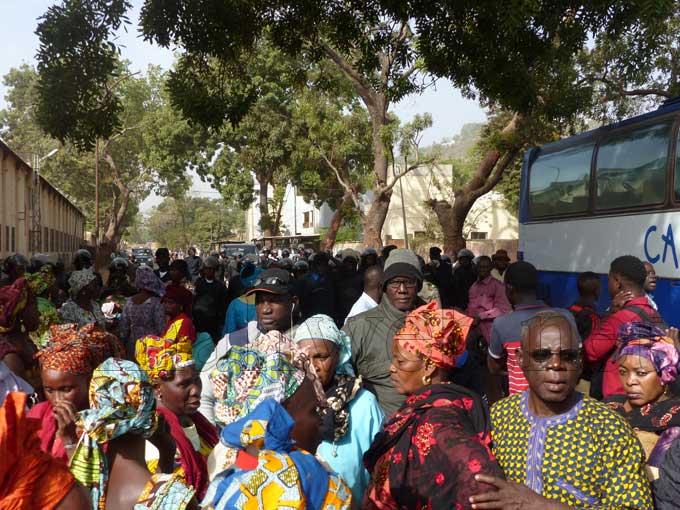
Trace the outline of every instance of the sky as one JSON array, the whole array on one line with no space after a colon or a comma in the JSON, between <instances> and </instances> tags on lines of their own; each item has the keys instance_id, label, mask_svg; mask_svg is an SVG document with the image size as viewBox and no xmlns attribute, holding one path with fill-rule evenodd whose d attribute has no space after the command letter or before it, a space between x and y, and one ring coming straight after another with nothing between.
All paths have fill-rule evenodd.
<instances>
[{"instance_id":1,"label":"sky","mask_svg":"<svg viewBox=\"0 0 680 510\"><path fill-rule=\"evenodd\" d=\"M415 114L429 112L433 119L433 126L423 135L423 146L456 136L465 123L485 121L484 110L474 101L463 98L458 90L445 80L439 80L436 85L420 95L411 95L395 105L390 109L404 122L408 122ZM4 76L12 67L16 67L24 63L35 64L35 56L38 46L38 39L34 32L38 23L37 19L45 13L48 7L57 2L46 0L0 0L0 32L3 36L2 51L0 55L0 75ZM169 70L173 61L172 50L161 48L146 42L139 36L137 24L139 13L143 0L132 0L133 10L129 16L132 23L128 27L127 33L121 32L119 42L122 46L122 56L130 61L133 71L144 70L150 62ZM198 176L194 176L193 181L192 194L211 197L218 195L207 183L203 183ZM142 203L141 210L146 211L161 202L162 198L152 194ZM0 109L5 107L6 88L0 82Z\"/></svg>"}]
</instances>

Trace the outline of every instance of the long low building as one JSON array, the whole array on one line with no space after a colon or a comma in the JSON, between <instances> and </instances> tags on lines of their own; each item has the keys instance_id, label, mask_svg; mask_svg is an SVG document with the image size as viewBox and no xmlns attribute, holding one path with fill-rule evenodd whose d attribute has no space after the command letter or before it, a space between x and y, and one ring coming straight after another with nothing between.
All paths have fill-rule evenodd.
<instances>
[{"instance_id":1,"label":"long low building","mask_svg":"<svg viewBox=\"0 0 680 510\"><path fill-rule=\"evenodd\" d=\"M0 140L0 258L4 258L14 253L21 253L29 256L35 253L46 253L57 259L61 259L68 262L75 251L84 244L85 216L75 205L45 179L36 175L31 166L18 156L13 150Z\"/></svg>"}]
</instances>

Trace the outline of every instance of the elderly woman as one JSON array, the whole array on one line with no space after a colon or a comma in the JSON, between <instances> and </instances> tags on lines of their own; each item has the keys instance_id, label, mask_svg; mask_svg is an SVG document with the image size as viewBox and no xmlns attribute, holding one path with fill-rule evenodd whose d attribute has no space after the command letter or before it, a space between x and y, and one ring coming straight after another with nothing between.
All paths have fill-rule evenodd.
<instances>
[{"instance_id":1,"label":"elderly woman","mask_svg":"<svg viewBox=\"0 0 680 510\"><path fill-rule=\"evenodd\" d=\"M112 356L121 356L123 352L122 346L114 336L98 329L94 324L89 324L79 329L75 323L52 327L49 334L50 343L36 355L39 361L42 384L47 400L36 405L28 413L29 417L39 419L42 425L39 435L41 449L67 464L72 455L79 438L75 425L78 412L88 408L88 388L94 369L105 359Z\"/></svg>"},{"instance_id":2,"label":"elderly woman","mask_svg":"<svg viewBox=\"0 0 680 510\"><path fill-rule=\"evenodd\" d=\"M139 292L127 300L123 308L121 319L119 325L120 339L124 344L129 357L133 356L136 341L145 336L161 336L167 325L165 308L161 301L164 291L164 284L149 266L142 266L136 270L135 282Z\"/></svg>"},{"instance_id":3,"label":"elderly woman","mask_svg":"<svg viewBox=\"0 0 680 510\"><path fill-rule=\"evenodd\" d=\"M186 486L179 475L150 474L144 459L145 439L152 441L165 458L174 454L174 443L167 433L167 428L158 417L153 389L145 372L135 363L110 357L94 370L89 391L90 408L80 412L78 426L82 428L83 435L71 462L71 470L76 478L90 490L93 510L140 510L147 508L162 510L179 510L198 508L194 497L194 490Z\"/></svg>"},{"instance_id":4,"label":"elderly woman","mask_svg":"<svg viewBox=\"0 0 680 510\"><path fill-rule=\"evenodd\" d=\"M99 295L99 285L97 276L90 268L78 270L73 271L68 281L69 285L70 299L63 304L59 312L64 323L76 323L80 328L90 323L96 323L102 328L106 328L106 320L102 312L99 304L96 300Z\"/></svg>"},{"instance_id":5,"label":"elderly woman","mask_svg":"<svg viewBox=\"0 0 680 510\"><path fill-rule=\"evenodd\" d=\"M651 324L643 322L631 322L621 325L618 331L618 341L620 345L618 360L619 374L626 394L612 396L606 399L606 403L625 417L636 432L646 452L648 473L651 480L656 480L666 453L671 445L680 435L680 397L672 394L670 386L678 378L680 366L680 355L673 342L662 330Z\"/></svg>"},{"instance_id":6,"label":"elderly woman","mask_svg":"<svg viewBox=\"0 0 680 510\"><path fill-rule=\"evenodd\" d=\"M450 509L471 509L470 496L487 491L484 485L475 480L475 474L503 476L490 451L490 428L487 410L479 395L450 382L450 375L465 347L465 340L473 320L452 310L436 309L436 303L432 302L411 312L406 318L404 327L395 335L390 373L397 391L408 396L404 405L389 419L365 456L365 464L372 476L364 503L364 508L386 510L407 508Z\"/></svg>"},{"instance_id":7,"label":"elderly woman","mask_svg":"<svg viewBox=\"0 0 680 510\"><path fill-rule=\"evenodd\" d=\"M181 474L189 486L194 488L199 499L203 497L208 486L207 458L219 439L216 428L197 410L200 404L201 385L200 374L196 369L192 356L192 345L187 339L165 338L148 336L137 340L136 347L136 360L149 376L157 401L157 413L163 416L170 428L170 433L178 446L175 455L175 472ZM147 442L146 462L158 460L158 451Z\"/></svg>"},{"instance_id":8,"label":"elderly woman","mask_svg":"<svg viewBox=\"0 0 680 510\"><path fill-rule=\"evenodd\" d=\"M317 412L318 398L313 381L314 377L302 356L292 363L288 355L278 352L267 354L235 345L219 363L213 373L216 389L220 388L224 407L230 409L228 424L221 432L221 450L216 449L213 455L219 452L220 458L216 459L219 473L212 481L203 503L204 508L212 510L239 510L252 509L274 510L280 508L349 510L351 503L351 494L337 474L331 473L313 456L320 441L320 418Z\"/></svg>"},{"instance_id":9,"label":"elderly woman","mask_svg":"<svg viewBox=\"0 0 680 510\"><path fill-rule=\"evenodd\" d=\"M322 442L317 451L327 464L342 477L352 492L353 501L356 507L360 505L370 477L363 464L363 455L370 447L377 433L381 430L384 419L384 414L373 394L361 387L361 377L356 377L350 362L351 356L351 341L348 335L339 329L331 317L320 314L311 317L302 323L295 332L294 339L298 348L307 354L323 387L327 403L322 412Z\"/></svg>"},{"instance_id":10,"label":"elderly woman","mask_svg":"<svg viewBox=\"0 0 680 510\"><path fill-rule=\"evenodd\" d=\"M36 301L39 318L39 325L37 329L29 334L30 338L38 349L45 347L49 339L48 333L51 326L61 323L61 318L53 300L57 296L58 292L53 266L49 264L44 264L35 273L27 274L27 278L29 286L36 297Z\"/></svg>"}]
</instances>

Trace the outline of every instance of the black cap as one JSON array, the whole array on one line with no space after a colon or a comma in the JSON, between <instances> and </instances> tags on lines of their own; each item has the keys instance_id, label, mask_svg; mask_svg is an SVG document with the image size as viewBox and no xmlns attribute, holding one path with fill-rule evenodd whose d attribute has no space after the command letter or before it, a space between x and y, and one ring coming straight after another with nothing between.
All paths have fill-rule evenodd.
<instances>
[{"instance_id":1,"label":"black cap","mask_svg":"<svg viewBox=\"0 0 680 510\"><path fill-rule=\"evenodd\" d=\"M263 292L280 295L291 294L291 276L290 272L283 269L274 268L263 271L254 282L253 287L246 292L246 295L251 295L257 292Z\"/></svg>"}]
</instances>

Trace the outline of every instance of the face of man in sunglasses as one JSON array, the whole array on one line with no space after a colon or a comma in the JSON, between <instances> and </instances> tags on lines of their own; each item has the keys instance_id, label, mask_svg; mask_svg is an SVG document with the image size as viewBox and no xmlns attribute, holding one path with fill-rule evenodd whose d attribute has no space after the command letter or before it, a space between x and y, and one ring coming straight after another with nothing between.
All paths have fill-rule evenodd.
<instances>
[{"instance_id":1,"label":"face of man in sunglasses","mask_svg":"<svg viewBox=\"0 0 680 510\"><path fill-rule=\"evenodd\" d=\"M532 391L539 399L547 403L558 403L567 401L573 394L580 377L582 366L578 338L566 318L549 318L547 319L533 319L525 330L522 340L522 348L518 354L521 367Z\"/></svg>"}]
</instances>

